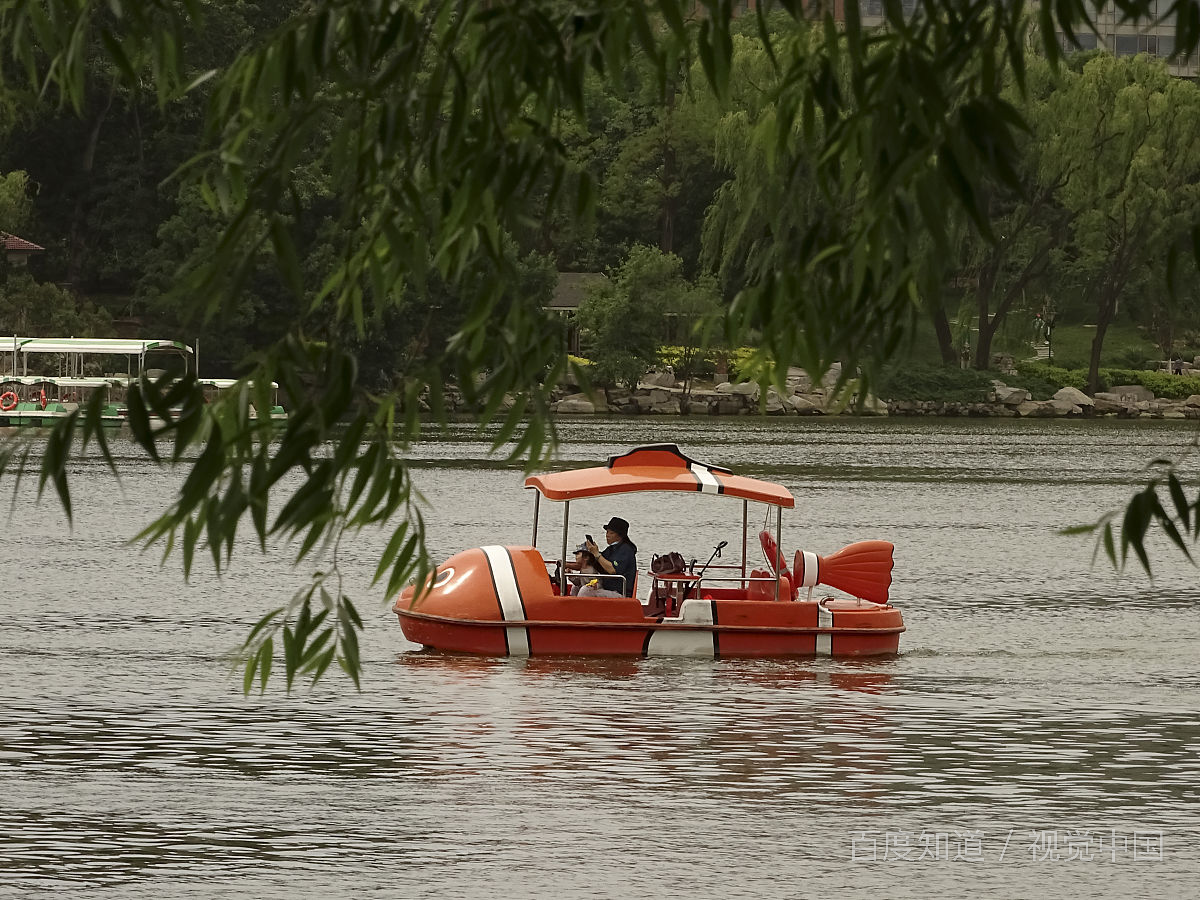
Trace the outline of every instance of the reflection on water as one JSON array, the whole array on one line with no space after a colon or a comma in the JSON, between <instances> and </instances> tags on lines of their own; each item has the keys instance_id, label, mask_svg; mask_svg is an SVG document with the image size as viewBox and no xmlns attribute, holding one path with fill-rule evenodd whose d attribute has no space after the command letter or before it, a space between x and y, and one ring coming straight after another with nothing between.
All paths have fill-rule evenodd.
<instances>
[{"instance_id":1,"label":"reflection on water","mask_svg":"<svg viewBox=\"0 0 1200 900\"><path fill-rule=\"evenodd\" d=\"M243 560L226 579L182 579L120 543L169 498L173 477L127 464L138 489L117 497L99 475L76 491L78 525L69 537L55 508L19 497L0 571L0 799L0 896L305 896L572 897L1035 896L1051 885L1058 896L1191 897L1200 856L1199 591L1194 570L1164 555L1154 584L1088 566L1090 548L1055 531L1123 499L1118 476L1191 439L1187 430L1015 423L716 424L670 423L685 451L784 481L800 500L784 541L826 553L858 537L887 537L897 544L896 595L909 623L899 658L867 661L488 659L428 653L407 645L381 603L363 635L368 677L361 695L336 682L305 695L242 698L222 659L266 602L302 583L282 553ZM527 540L530 505L516 470L483 464L484 444L458 433L420 448L431 544L438 555L514 533ZM738 504L675 504L620 497L645 553L679 548L690 559L741 522ZM1041 834L1086 831L1161 833L1162 859L1047 856ZM854 840L961 831L978 836L967 858L854 858ZM360 599L382 539L367 535L345 551L351 594ZM582 425L565 428L564 458L594 463L627 446L595 446ZM661 422L628 422L627 444L660 440ZM615 513L612 500L571 506L577 523ZM543 507L552 544L562 533Z\"/></svg>"}]
</instances>

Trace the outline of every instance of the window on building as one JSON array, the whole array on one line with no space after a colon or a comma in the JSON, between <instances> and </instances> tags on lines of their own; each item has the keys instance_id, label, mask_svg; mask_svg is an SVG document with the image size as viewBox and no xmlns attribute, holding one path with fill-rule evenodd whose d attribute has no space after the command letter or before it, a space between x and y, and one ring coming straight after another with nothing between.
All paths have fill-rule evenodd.
<instances>
[{"instance_id":1,"label":"window on building","mask_svg":"<svg viewBox=\"0 0 1200 900\"><path fill-rule=\"evenodd\" d=\"M1148 34L1138 35L1138 53L1147 53L1153 55L1158 55L1158 39L1156 35Z\"/></svg>"},{"instance_id":2,"label":"window on building","mask_svg":"<svg viewBox=\"0 0 1200 900\"><path fill-rule=\"evenodd\" d=\"M860 4L860 11L862 15L873 16L883 16L885 12L884 0L864 0ZM902 13L905 18L910 18L916 11L918 4L918 0L901 0L900 4Z\"/></svg>"},{"instance_id":3,"label":"window on building","mask_svg":"<svg viewBox=\"0 0 1200 900\"><path fill-rule=\"evenodd\" d=\"M1119 57L1136 55L1138 51L1138 35L1109 35L1109 44L1115 55Z\"/></svg>"},{"instance_id":4,"label":"window on building","mask_svg":"<svg viewBox=\"0 0 1200 900\"><path fill-rule=\"evenodd\" d=\"M1158 54L1164 57L1168 57L1172 55L1174 51L1174 36L1164 36L1160 35L1158 38Z\"/></svg>"},{"instance_id":5,"label":"window on building","mask_svg":"<svg viewBox=\"0 0 1200 900\"><path fill-rule=\"evenodd\" d=\"M1075 39L1078 45L1073 44L1064 33L1058 31L1057 35L1059 44L1063 48L1064 52L1069 53L1080 51L1095 50L1098 44L1097 37L1094 33L1084 33L1076 32Z\"/></svg>"}]
</instances>

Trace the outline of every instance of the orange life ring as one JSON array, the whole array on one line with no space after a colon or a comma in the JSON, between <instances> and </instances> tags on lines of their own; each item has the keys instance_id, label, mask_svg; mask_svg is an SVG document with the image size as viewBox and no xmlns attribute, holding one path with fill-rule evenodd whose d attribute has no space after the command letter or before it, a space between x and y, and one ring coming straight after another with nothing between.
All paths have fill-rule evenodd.
<instances>
[{"instance_id":1,"label":"orange life ring","mask_svg":"<svg viewBox=\"0 0 1200 900\"><path fill-rule=\"evenodd\" d=\"M762 530L759 536L761 546L767 558L767 565L774 575L786 577L791 585L791 599L795 600L798 595L798 588L772 534L766 530Z\"/></svg>"},{"instance_id":2,"label":"orange life ring","mask_svg":"<svg viewBox=\"0 0 1200 900\"><path fill-rule=\"evenodd\" d=\"M0 410L7 411L14 409L17 405L19 401L18 395L12 391L7 391L0 395Z\"/></svg>"}]
</instances>

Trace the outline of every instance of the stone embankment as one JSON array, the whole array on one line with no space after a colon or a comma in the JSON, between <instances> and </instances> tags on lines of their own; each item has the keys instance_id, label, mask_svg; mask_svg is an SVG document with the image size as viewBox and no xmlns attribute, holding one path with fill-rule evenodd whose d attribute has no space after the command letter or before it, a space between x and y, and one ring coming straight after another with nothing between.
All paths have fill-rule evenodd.
<instances>
[{"instance_id":1,"label":"stone embankment","mask_svg":"<svg viewBox=\"0 0 1200 900\"><path fill-rule=\"evenodd\" d=\"M566 386L557 392L553 411L563 414L750 415L843 415L977 417L1085 417L1112 416L1121 418L1200 419L1200 394L1181 400L1158 399L1147 389L1138 385L1116 387L1093 398L1074 388L1062 388L1050 400L1033 400L1028 391L995 380L987 401L971 402L916 400L883 400L869 395L859 410L851 397L836 394L833 387L840 373L835 369L816 385L801 370L791 369L783 393L768 387L764 402L757 383L694 384L688 391L668 372L647 374L636 390L618 389L585 394Z\"/></svg>"}]
</instances>

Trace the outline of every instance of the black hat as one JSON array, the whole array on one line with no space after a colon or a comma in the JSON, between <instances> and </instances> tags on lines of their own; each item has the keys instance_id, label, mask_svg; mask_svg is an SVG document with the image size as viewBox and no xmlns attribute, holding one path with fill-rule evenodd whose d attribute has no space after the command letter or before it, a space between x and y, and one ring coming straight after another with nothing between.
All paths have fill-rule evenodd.
<instances>
[{"instance_id":1,"label":"black hat","mask_svg":"<svg viewBox=\"0 0 1200 900\"><path fill-rule=\"evenodd\" d=\"M604 526L605 530L611 530L617 533L623 538L628 537L629 523L623 519L618 517L614 517Z\"/></svg>"},{"instance_id":2,"label":"black hat","mask_svg":"<svg viewBox=\"0 0 1200 900\"><path fill-rule=\"evenodd\" d=\"M576 554L582 553L586 553L590 552L589 548L586 542L576 547L573 552Z\"/></svg>"}]
</instances>

